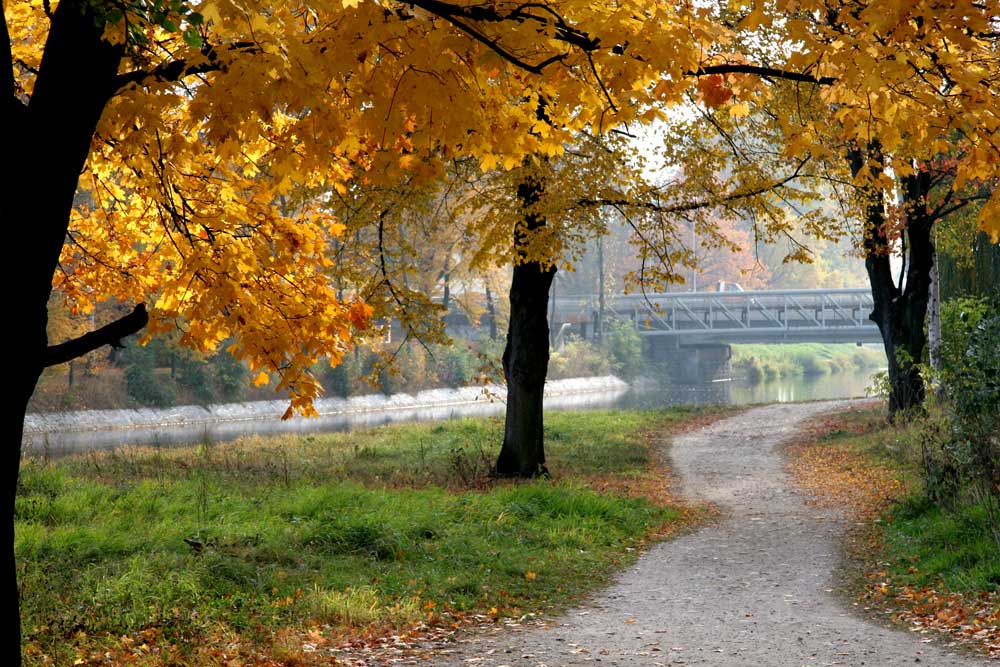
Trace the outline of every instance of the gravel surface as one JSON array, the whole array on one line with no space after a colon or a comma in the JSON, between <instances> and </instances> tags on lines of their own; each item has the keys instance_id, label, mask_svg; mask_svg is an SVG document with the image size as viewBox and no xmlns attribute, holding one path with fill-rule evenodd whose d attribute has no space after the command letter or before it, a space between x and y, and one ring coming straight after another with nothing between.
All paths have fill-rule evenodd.
<instances>
[{"instance_id":1,"label":"gravel surface","mask_svg":"<svg viewBox=\"0 0 1000 667\"><path fill-rule=\"evenodd\" d=\"M530 667L574 665L686 665L791 667L819 665L889 666L921 664L940 667L998 664L979 657L951 652L919 634L888 628L860 617L834 590L842 524L834 514L806 506L784 471L784 460L775 447L809 417L845 406L846 402L771 405L754 409L673 440L671 456L687 497L715 502L723 511L723 518L690 534L655 545L587 606L571 610L550 626L467 636L431 662L439 666Z\"/></svg>"}]
</instances>

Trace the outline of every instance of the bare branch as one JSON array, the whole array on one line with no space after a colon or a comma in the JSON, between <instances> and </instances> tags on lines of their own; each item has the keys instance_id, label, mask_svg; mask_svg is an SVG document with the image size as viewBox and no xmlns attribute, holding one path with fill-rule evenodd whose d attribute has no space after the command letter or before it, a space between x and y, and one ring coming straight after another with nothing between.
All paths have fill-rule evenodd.
<instances>
[{"instance_id":1,"label":"bare branch","mask_svg":"<svg viewBox=\"0 0 1000 667\"><path fill-rule=\"evenodd\" d=\"M650 201L642 201L623 199L583 199L576 201L579 206L611 206L617 208L624 207L644 209L663 214L671 214L682 213L715 206L725 203L749 198L782 188L786 184L799 177L801 170L808 160L808 158L799 163L795 170L785 178L762 187L752 190L731 193L715 199L709 199L666 205Z\"/></svg>"}]
</instances>

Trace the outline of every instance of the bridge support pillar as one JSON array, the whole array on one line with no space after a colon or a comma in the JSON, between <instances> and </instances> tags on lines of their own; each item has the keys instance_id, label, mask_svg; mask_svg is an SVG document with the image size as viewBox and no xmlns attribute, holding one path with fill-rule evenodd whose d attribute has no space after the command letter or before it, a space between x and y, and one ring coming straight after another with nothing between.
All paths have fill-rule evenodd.
<instances>
[{"instance_id":1,"label":"bridge support pillar","mask_svg":"<svg viewBox=\"0 0 1000 667\"><path fill-rule=\"evenodd\" d=\"M700 384L717 380L727 379L731 377L731 348L728 344L717 343L678 345L674 338L666 336L647 337L646 348L647 357L665 371L670 381L680 384Z\"/></svg>"}]
</instances>

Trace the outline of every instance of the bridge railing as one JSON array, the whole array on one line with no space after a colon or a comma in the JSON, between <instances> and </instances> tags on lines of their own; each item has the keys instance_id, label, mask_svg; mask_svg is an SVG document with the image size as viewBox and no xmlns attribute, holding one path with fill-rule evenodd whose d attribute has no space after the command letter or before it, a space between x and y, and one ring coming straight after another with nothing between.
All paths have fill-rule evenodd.
<instances>
[{"instance_id":1,"label":"bridge railing","mask_svg":"<svg viewBox=\"0 0 1000 667\"><path fill-rule=\"evenodd\" d=\"M873 306L871 292L866 287L817 290L766 290L735 292L698 292L617 296L607 298L605 308L607 316L632 321L642 335L690 335L699 332L780 331L850 329L867 330L875 326L868 318ZM553 308L553 322L590 322L596 317L597 301L595 297L561 297L556 299Z\"/></svg>"}]
</instances>

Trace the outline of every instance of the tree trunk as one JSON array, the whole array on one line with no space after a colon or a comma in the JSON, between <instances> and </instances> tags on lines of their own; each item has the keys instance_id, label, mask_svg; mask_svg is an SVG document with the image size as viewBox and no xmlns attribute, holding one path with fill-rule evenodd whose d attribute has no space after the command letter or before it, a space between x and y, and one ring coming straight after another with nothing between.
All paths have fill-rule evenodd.
<instances>
[{"instance_id":1,"label":"tree trunk","mask_svg":"<svg viewBox=\"0 0 1000 667\"><path fill-rule=\"evenodd\" d=\"M445 257L445 265L442 274L444 286L443 295L443 306L446 313L450 311L450 298L451 294L450 285L450 254Z\"/></svg>"},{"instance_id":2,"label":"tree trunk","mask_svg":"<svg viewBox=\"0 0 1000 667\"><path fill-rule=\"evenodd\" d=\"M930 274L934 259L934 247L931 238L932 221L926 207L930 184L929 172L918 172L901 181L906 221L905 229L901 239L904 268L897 286L890 267L891 244L887 235L883 196L870 188L866 195L864 250L866 268L873 294L874 308L869 318L879 327L887 357L890 389L888 405L890 419L895 419L900 413L922 407L925 397L924 381L920 369L927 341L924 327L929 299ZM866 157L857 149L848 153L852 172L856 176L866 166ZM867 159L869 169L882 170L882 157L878 145L869 145Z\"/></svg>"},{"instance_id":3,"label":"tree trunk","mask_svg":"<svg viewBox=\"0 0 1000 667\"><path fill-rule=\"evenodd\" d=\"M941 324L940 275L936 254L929 274L931 283L929 296L928 315L928 338L929 360L930 366L934 373L933 386L936 394L941 390L939 386L941 366Z\"/></svg>"},{"instance_id":4,"label":"tree trunk","mask_svg":"<svg viewBox=\"0 0 1000 667\"><path fill-rule=\"evenodd\" d=\"M66 235L79 177L89 154L94 133L106 103L115 92L122 47L103 41L104 24L95 14L95 4L75 0L62 0L54 10L44 51L29 102L25 105L12 90L0 90L0 130L3 134L2 173L0 180L0 222L9 235L9 246L21 261L4 263L4 284L11 286L7 307L18 319L6 330L10 361L5 379L7 388L0 427L7 435L2 473L4 482L0 520L3 524L0 568L4 591L0 606L4 620L0 640L0 664L16 667L21 664L18 585L14 549L14 511L19 472L24 417L28 403L45 363L47 311L52 279ZM0 68L12 71L9 49L0 56ZM0 17L0 26L7 38L5 17Z\"/></svg>"},{"instance_id":5,"label":"tree trunk","mask_svg":"<svg viewBox=\"0 0 1000 667\"><path fill-rule=\"evenodd\" d=\"M554 265L544 266L534 260L515 263L510 293L510 314L506 346L503 357L503 366L508 389L507 397L504 442L493 472L495 476L528 478L548 474L545 465L543 421L543 394L549 356L549 330L547 318L548 294L557 269ZM537 178L528 178L518 186L518 198L525 213L521 223L515 231L515 245L519 250L528 235L544 226L546 219L533 210L541 196L543 185Z\"/></svg>"},{"instance_id":6,"label":"tree trunk","mask_svg":"<svg viewBox=\"0 0 1000 667\"><path fill-rule=\"evenodd\" d=\"M597 321L595 324L594 336L596 341L603 346L604 342L604 325L606 314L605 277L604 238L602 235L598 240L598 268L599 272L598 291L598 304Z\"/></svg>"},{"instance_id":7,"label":"tree trunk","mask_svg":"<svg viewBox=\"0 0 1000 667\"><path fill-rule=\"evenodd\" d=\"M24 414L41 370L40 366L34 369L30 368L30 363L16 363L8 379L3 411L2 430L8 434L3 438L6 443L2 473L5 479L0 504L0 520L2 524L2 542L0 546L0 572L4 582L0 602L0 612L7 621L3 622L0 634L0 659L4 665L21 665L19 612L20 602L14 546L15 499L18 486Z\"/></svg>"},{"instance_id":8,"label":"tree trunk","mask_svg":"<svg viewBox=\"0 0 1000 667\"><path fill-rule=\"evenodd\" d=\"M489 319L489 335L491 340L496 340L498 335L497 328L497 320L496 309L491 289L488 285L485 288L485 292L487 308L487 315Z\"/></svg>"}]
</instances>

